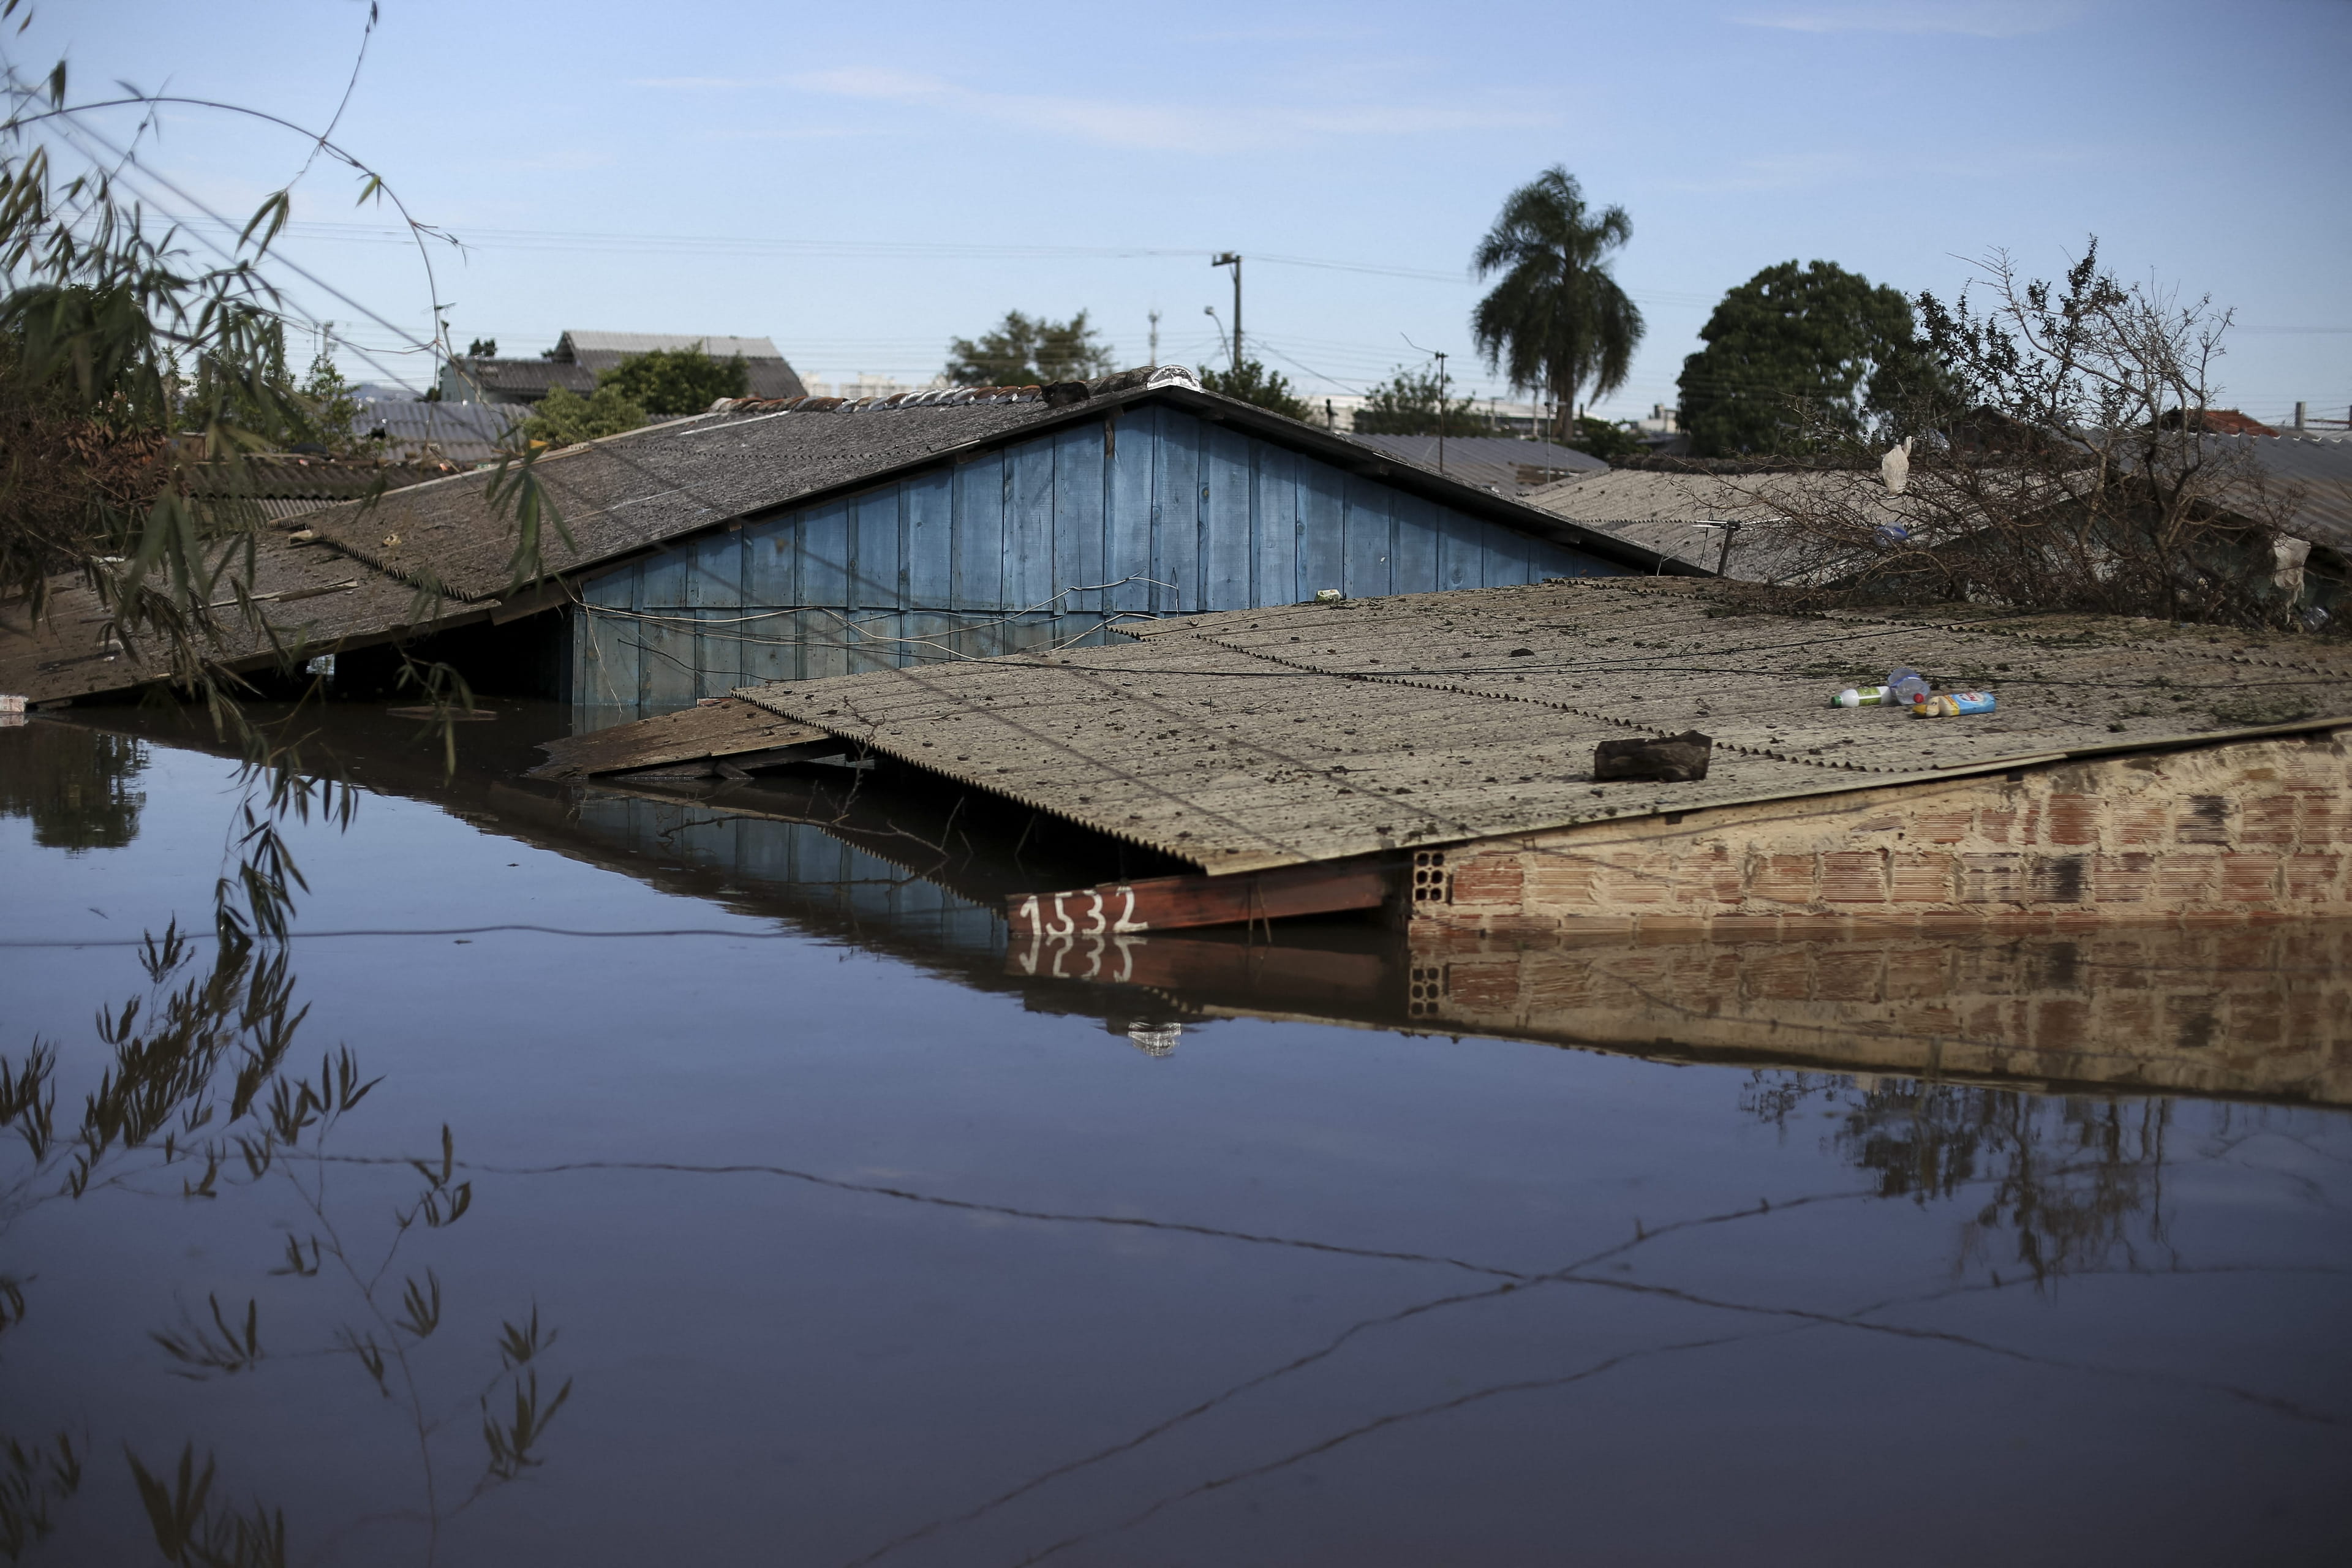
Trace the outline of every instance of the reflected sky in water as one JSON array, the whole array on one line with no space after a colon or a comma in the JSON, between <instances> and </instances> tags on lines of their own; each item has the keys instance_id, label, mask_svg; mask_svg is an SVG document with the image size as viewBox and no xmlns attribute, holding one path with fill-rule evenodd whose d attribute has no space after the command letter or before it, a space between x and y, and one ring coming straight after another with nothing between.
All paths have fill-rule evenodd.
<instances>
[{"instance_id":1,"label":"reflected sky in water","mask_svg":"<svg viewBox=\"0 0 2352 1568\"><path fill-rule=\"evenodd\" d=\"M1664 1061L1602 1048L1623 999L1592 994L1580 1040L1500 1037L1411 1009L1422 960L1330 933L1270 992L1214 950L1124 994L1044 985L958 910L978 900L897 873L902 919L797 868L764 889L667 817L645 833L604 819L719 808L600 798L569 813L485 783L409 799L388 773L350 832L299 831L308 931L404 932L510 925L659 934L584 937L519 930L298 938L286 971L301 1025L285 1070L313 1082L339 1047L375 1083L307 1165L226 1168L203 1197L201 1163L146 1164L74 1200L24 1184L31 1155L11 1142L0 1328L0 1431L27 1447L68 1435L82 1468L70 1489L36 1461L0 1478L5 1530L44 1497L53 1531L24 1562L159 1562L125 1447L163 1478L184 1449L215 1467L213 1510L283 1510L289 1561L345 1563L1281 1563L2338 1560L2352 1538L2341 1490L2351 1453L2351 1122L2283 1095L2039 1094L1985 1077L1925 1082L1900 1056L1837 1071L1712 1037ZM55 1043L59 1125L71 1125L110 1061L92 1014L149 989L131 941L174 918L205 931L236 795L229 764L173 745L43 741L39 723L0 737L0 1057ZM348 1256L438 1288L434 1326L387 1393L338 1331L393 1340L402 1296L288 1260L328 1222ZM500 1335L538 1311L541 1397L572 1387L517 1479L475 1493L516 1383ZM1491 1014L1502 1034L1575 1033L1572 1007L1528 1022L1527 989L1550 981L1513 956L1518 1000L1433 979L1439 1005ZM397 1230L441 1164L466 1211ZM1824 991L1758 998L1792 1016Z\"/></svg>"}]
</instances>

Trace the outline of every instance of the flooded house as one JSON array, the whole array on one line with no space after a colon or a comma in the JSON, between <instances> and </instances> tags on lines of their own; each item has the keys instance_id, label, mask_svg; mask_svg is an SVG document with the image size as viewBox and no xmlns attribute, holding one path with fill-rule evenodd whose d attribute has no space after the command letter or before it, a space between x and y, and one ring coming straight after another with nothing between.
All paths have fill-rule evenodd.
<instances>
[{"instance_id":1,"label":"flooded house","mask_svg":"<svg viewBox=\"0 0 2352 1568\"><path fill-rule=\"evenodd\" d=\"M253 592L279 641L345 656L394 644L457 667L479 691L552 697L573 703L583 728L668 711L752 682L803 679L1101 642L1113 622L1289 604L1327 593L1352 598L1570 577L1694 571L1652 550L1553 517L1507 496L1202 388L1188 371L1164 366L1049 387L959 388L867 398L755 398L543 456L535 469L550 508L538 574L518 587L514 525L498 500L496 471L469 472L278 523L258 533ZM0 689L43 701L129 689L159 674L118 643L95 604L68 585L58 615L36 632L0 611ZM269 663L268 638L240 632L253 644L223 649L232 662ZM371 662L346 658L336 678L363 691Z\"/></svg>"}]
</instances>

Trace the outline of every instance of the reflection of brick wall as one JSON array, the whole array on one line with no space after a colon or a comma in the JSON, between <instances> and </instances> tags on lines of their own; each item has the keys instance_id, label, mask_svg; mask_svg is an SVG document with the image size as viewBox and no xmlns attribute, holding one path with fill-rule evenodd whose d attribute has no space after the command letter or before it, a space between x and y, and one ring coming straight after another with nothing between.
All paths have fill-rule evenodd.
<instances>
[{"instance_id":1,"label":"reflection of brick wall","mask_svg":"<svg viewBox=\"0 0 2352 1568\"><path fill-rule=\"evenodd\" d=\"M1670 942L1637 938L1500 937L1424 924L1412 930L1412 965L1432 977L1423 1016L1433 1026L1608 1047L1670 1057L1725 1057L1835 1070L2132 1087L2352 1104L2352 921L2092 930L2071 935L1832 938L1796 941Z\"/></svg>"},{"instance_id":2,"label":"reflection of brick wall","mask_svg":"<svg viewBox=\"0 0 2352 1568\"><path fill-rule=\"evenodd\" d=\"M1415 904L1414 919L1492 931L1584 928L1782 936L1863 929L2010 927L2352 916L2352 730L2177 752L2127 755L2021 771L1597 825L1448 848L1451 900Z\"/></svg>"}]
</instances>

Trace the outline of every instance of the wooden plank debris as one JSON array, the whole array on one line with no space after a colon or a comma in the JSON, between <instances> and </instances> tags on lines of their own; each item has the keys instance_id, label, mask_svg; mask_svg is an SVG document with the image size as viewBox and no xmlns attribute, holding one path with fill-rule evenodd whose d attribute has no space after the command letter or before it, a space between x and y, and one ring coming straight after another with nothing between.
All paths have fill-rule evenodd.
<instances>
[{"instance_id":1,"label":"wooden plank debris","mask_svg":"<svg viewBox=\"0 0 2352 1568\"><path fill-rule=\"evenodd\" d=\"M815 744L836 751L840 744L824 730L783 720L746 701L732 698L704 700L693 708L543 743L551 760L530 771L528 776L559 780L660 768L674 769L688 763L710 763L709 772L719 772L721 760Z\"/></svg>"}]
</instances>

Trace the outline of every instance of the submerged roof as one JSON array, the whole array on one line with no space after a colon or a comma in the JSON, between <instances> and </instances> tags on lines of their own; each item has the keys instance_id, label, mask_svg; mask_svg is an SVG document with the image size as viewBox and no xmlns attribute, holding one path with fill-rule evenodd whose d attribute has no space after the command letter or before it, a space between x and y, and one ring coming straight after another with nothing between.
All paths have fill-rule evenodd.
<instances>
[{"instance_id":1,"label":"submerged roof","mask_svg":"<svg viewBox=\"0 0 2352 1568\"><path fill-rule=\"evenodd\" d=\"M1615 577L1208 615L1137 626L1134 644L742 689L738 694L778 715L1223 873L1741 802L1829 794L2090 752L2183 743L2310 715L2352 717L2352 649L2342 643L2105 617L1881 610L1796 616L1746 613L1706 580ZM1940 687L1990 686L2000 701L1996 714L1937 722L1881 709L1830 710L1829 695L1901 662L1927 671ZM1717 740L1711 775L1694 784L1591 783L1590 766L1599 741L1697 728Z\"/></svg>"}]
</instances>

